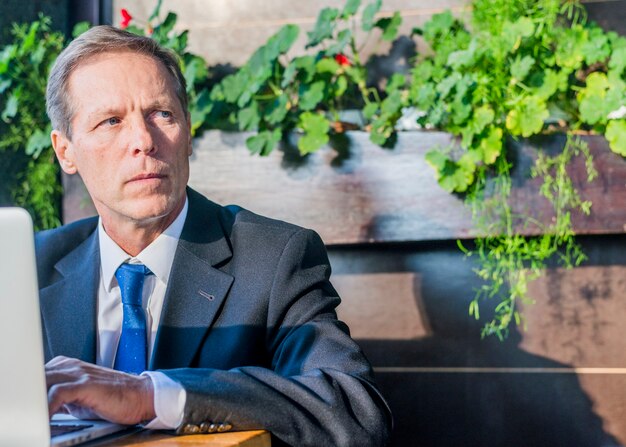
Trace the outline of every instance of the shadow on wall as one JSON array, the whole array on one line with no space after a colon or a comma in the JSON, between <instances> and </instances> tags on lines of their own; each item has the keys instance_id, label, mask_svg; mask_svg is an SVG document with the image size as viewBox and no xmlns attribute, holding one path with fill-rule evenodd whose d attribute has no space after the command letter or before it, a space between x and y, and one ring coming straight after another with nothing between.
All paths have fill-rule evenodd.
<instances>
[{"instance_id":1,"label":"shadow on wall","mask_svg":"<svg viewBox=\"0 0 626 447\"><path fill-rule=\"evenodd\" d=\"M515 328L504 343L492 338L481 340L479 334L483 323L489 316L478 322L468 316L468 303L472 296L471 290L479 285L470 261L450 245L411 246L390 246L376 252L372 249L336 248L331 250L333 265L338 273L386 269L419 272L414 282L413 297L430 332L427 337L410 340L358 340L375 368L378 382L391 407L395 422L392 446L448 447L477 446L527 447L532 446L619 446L619 442L612 434L605 431L602 418L594 412L594 402L583 392L577 374L553 370L572 367L567 364L526 352L519 347L522 337ZM598 380L613 380L606 376L598 376Z\"/></svg>"}]
</instances>

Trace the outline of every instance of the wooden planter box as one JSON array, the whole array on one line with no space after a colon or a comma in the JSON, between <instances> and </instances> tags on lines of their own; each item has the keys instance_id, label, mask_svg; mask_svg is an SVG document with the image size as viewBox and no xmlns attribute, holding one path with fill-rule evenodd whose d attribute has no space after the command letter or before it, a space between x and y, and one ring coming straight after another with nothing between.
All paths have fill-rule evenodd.
<instances>
[{"instance_id":1,"label":"wooden planter box","mask_svg":"<svg viewBox=\"0 0 626 447\"><path fill-rule=\"evenodd\" d=\"M376 242L392 242L464 239L476 236L470 213L460 197L444 192L436 182L433 171L424 160L424 154L431 148L448 146L452 140L449 134L437 132L400 132L395 149L382 149L372 144L366 132L348 132L349 147L342 154L328 147L302 159L293 149L276 150L268 157L251 156L244 144L250 134L210 131L196 141L191 161L190 185L216 202L224 204L235 203L258 213L285 220L317 230L328 245ZM570 172L583 197L593 202L592 215L574 214L573 221L578 234L613 234L626 232L626 160L609 151L604 137L584 137L589 144L600 176L592 183L587 185L582 159L573 163ZM518 162L514 171L513 205L519 211L530 212L546 221L550 221L551 213L547 201L538 194L539 180L529 178L530 165L537 153L536 145L553 150L563 144L563 137L558 136L532 141L525 140L512 145ZM69 222L95 213L80 181L75 177L65 178L64 221ZM534 229L521 229L528 234Z\"/></svg>"}]
</instances>

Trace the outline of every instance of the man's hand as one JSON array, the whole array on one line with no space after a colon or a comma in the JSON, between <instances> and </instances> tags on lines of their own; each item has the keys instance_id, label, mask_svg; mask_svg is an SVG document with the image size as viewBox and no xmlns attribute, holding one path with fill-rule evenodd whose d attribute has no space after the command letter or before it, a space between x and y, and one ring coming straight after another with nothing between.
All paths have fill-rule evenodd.
<instances>
[{"instance_id":1,"label":"man's hand","mask_svg":"<svg viewBox=\"0 0 626 447\"><path fill-rule=\"evenodd\" d=\"M112 422L131 425L145 421L149 421L155 418L153 387L151 379L146 376L137 376L98 366L75 359L59 356L49 361L46 365L46 378L48 390L49 415L69 410L72 414L88 412L98 417Z\"/></svg>"}]
</instances>

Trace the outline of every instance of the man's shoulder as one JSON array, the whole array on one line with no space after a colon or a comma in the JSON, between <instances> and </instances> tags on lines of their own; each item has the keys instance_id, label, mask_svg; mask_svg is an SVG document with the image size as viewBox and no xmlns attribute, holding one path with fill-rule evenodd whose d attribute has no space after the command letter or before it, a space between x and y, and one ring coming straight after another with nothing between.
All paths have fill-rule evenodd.
<instances>
[{"instance_id":1,"label":"man's shoulder","mask_svg":"<svg viewBox=\"0 0 626 447\"><path fill-rule=\"evenodd\" d=\"M46 230L39 232L35 234L35 246L38 257L52 252L59 253L67 253L79 245L93 233L97 227L98 217L96 216L77 221L54 229Z\"/></svg>"},{"instance_id":2,"label":"man's shoulder","mask_svg":"<svg viewBox=\"0 0 626 447\"><path fill-rule=\"evenodd\" d=\"M293 233L304 229L303 227L274 218L261 215L240 206L232 204L228 205L221 205L213 202L201 194L192 190L189 195L192 206L199 206L209 210L207 217L217 214L226 232L229 233L235 229L240 231L247 228L267 231L279 233Z\"/></svg>"}]
</instances>

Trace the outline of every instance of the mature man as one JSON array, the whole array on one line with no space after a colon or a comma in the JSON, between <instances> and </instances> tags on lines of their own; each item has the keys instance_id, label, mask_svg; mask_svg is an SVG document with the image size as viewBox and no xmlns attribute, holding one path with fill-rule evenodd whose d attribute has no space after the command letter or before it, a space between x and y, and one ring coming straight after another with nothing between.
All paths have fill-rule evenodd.
<instances>
[{"instance_id":1,"label":"mature man","mask_svg":"<svg viewBox=\"0 0 626 447\"><path fill-rule=\"evenodd\" d=\"M256 215L237 207L221 207L187 187L192 146L185 83L175 58L150 39L105 26L95 27L72 42L58 58L50 74L46 106L53 125L52 142L63 171L81 175L100 216L39 234L36 239L50 412L69 411L127 424L145 423L149 428L175 429L179 434L263 428L274 434L276 442L297 445L383 445L388 438L391 420L388 408L374 385L370 366L334 312L339 299L328 280L330 269L322 242L314 232Z\"/></svg>"}]
</instances>

